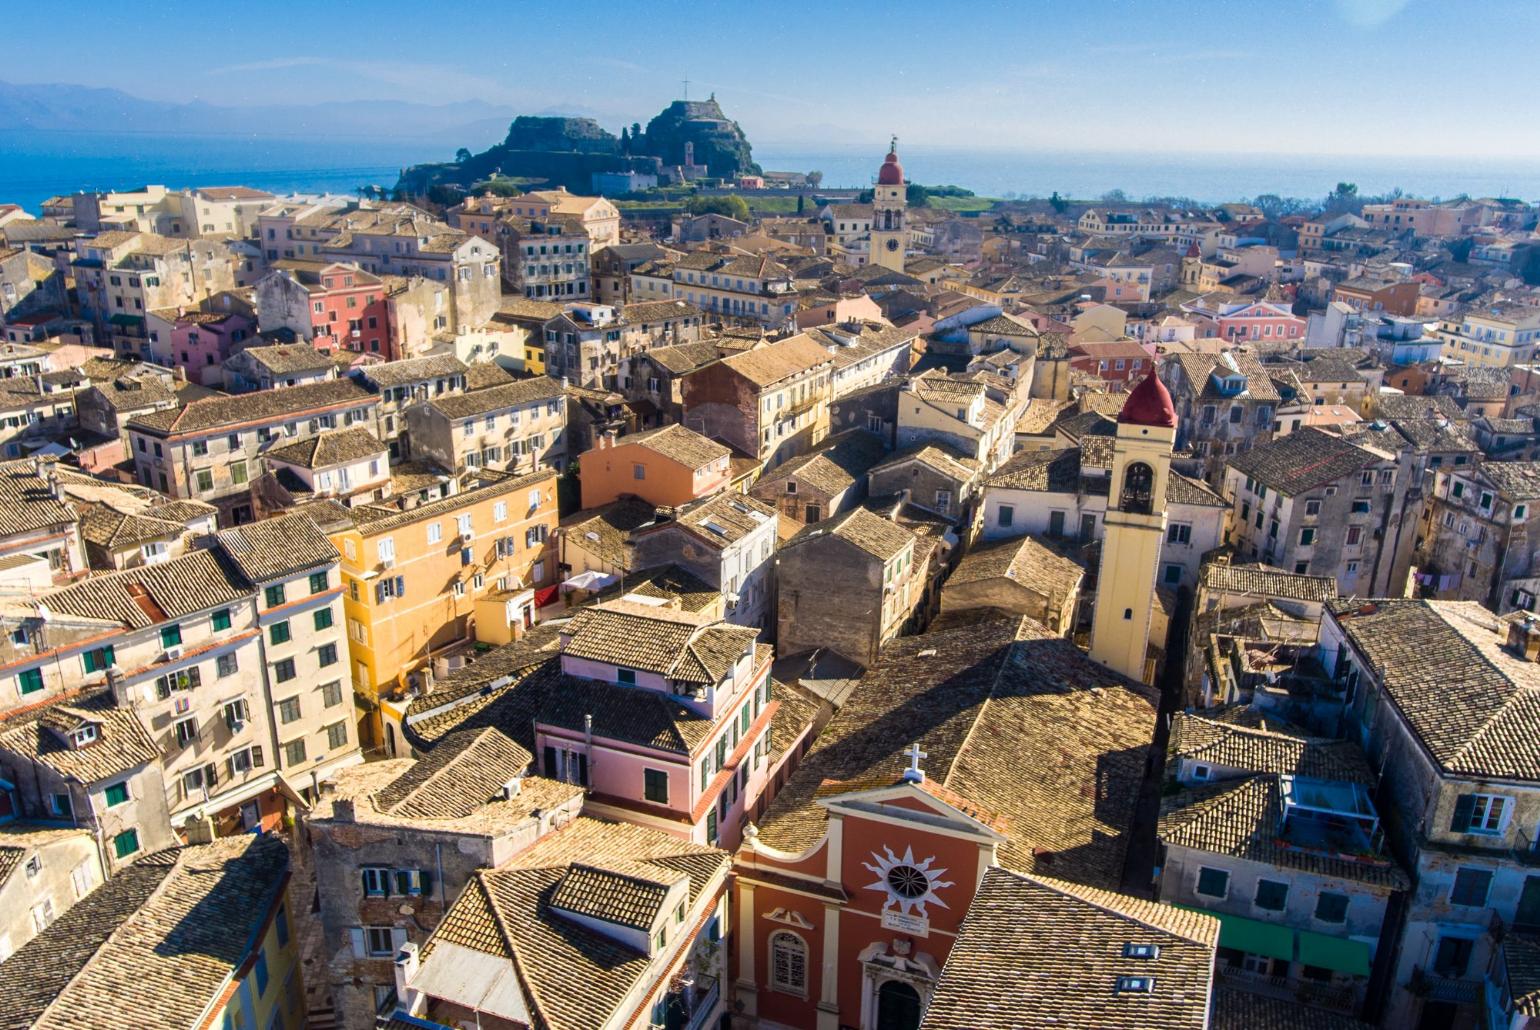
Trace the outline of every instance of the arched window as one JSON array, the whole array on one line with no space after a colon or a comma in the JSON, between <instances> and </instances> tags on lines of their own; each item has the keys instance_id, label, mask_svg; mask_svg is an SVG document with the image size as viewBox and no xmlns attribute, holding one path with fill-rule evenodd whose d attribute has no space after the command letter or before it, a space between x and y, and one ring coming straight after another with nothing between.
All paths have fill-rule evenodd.
<instances>
[{"instance_id":1,"label":"arched window","mask_svg":"<svg viewBox=\"0 0 1540 1030\"><path fill-rule=\"evenodd\" d=\"M1135 462L1127 466L1125 473L1118 509L1123 512L1138 514L1152 514L1154 470L1147 464L1142 462Z\"/></svg>"},{"instance_id":2,"label":"arched window","mask_svg":"<svg viewBox=\"0 0 1540 1030\"><path fill-rule=\"evenodd\" d=\"M779 931L771 935L769 943L771 970L771 986L773 990L802 995L807 995L807 946L799 936L788 931Z\"/></svg>"}]
</instances>

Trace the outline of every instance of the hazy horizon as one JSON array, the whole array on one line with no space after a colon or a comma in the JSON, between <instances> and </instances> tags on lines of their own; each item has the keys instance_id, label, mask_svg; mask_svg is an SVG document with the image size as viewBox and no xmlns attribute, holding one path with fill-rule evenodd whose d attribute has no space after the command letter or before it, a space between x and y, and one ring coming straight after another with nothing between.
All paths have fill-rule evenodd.
<instances>
[{"instance_id":1,"label":"hazy horizon","mask_svg":"<svg viewBox=\"0 0 1540 1030\"><path fill-rule=\"evenodd\" d=\"M562 113L595 118L608 128L646 119L685 92L698 99L713 93L756 145L879 145L895 132L907 145L1022 153L1160 153L1540 161L1540 138L1525 129L1540 76L1531 52L1540 29L1540 4L1524 0L1453 6L1430 0L1305 0L1295 5L1158 0L1127 4L1096 0L1069 10L1051 2L922 4L915 0L846 4L737 19L731 8L661 0L641 7L575 1L553 19L546 8L517 4L462 18L423 19L420 7L397 0L318 6L279 0L255 20L231 3L175 4L83 19L72 27L70 72L61 75L55 47L14 48L3 77L9 82L112 88L147 100L247 108L352 101L404 101L435 105L479 101L516 113ZM56 11L33 7L7 13L12 39L54 38ZM199 60L156 60L122 42L128 24L164 54L198 54ZM485 54L466 43L479 38L501 41Z\"/></svg>"}]
</instances>

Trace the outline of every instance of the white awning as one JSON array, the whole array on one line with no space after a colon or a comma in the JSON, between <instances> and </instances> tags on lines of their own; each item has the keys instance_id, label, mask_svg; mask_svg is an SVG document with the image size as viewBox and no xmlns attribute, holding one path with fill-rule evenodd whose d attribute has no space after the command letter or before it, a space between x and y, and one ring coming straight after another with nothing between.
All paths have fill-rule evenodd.
<instances>
[{"instance_id":1,"label":"white awning","mask_svg":"<svg viewBox=\"0 0 1540 1030\"><path fill-rule=\"evenodd\" d=\"M618 581L618 577L613 574L605 574L590 570L579 574L563 582L562 586L568 589L595 590L602 589Z\"/></svg>"}]
</instances>

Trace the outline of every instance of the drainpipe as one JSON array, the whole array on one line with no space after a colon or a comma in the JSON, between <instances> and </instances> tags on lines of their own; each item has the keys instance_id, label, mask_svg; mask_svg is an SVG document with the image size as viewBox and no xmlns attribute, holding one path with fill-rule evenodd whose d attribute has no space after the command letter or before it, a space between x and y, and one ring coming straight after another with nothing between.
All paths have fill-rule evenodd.
<instances>
[{"instance_id":1,"label":"drainpipe","mask_svg":"<svg viewBox=\"0 0 1540 1030\"><path fill-rule=\"evenodd\" d=\"M585 759L588 767L587 772L588 784L582 784L586 791L593 780L595 764L593 756L592 742L593 738L592 724L593 720L591 713L584 715L584 737Z\"/></svg>"}]
</instances>

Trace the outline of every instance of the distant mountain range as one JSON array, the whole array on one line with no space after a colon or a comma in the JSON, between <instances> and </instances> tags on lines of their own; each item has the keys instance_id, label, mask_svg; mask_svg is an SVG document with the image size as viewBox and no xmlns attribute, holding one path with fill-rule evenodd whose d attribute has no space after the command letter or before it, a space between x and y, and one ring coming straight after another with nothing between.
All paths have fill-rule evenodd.
<instances>
[{"instance_id":1,"label":"distant mountain range","mask_svg":"<svg viewBox=\"0 0 1540 1030\"><path fill-rule=\"evenodd\" d=\"M437 105L398 101L350 101L245 107L221 106L200 102L176 103L148 100L118 90L67 84L14 84L0 81L0 131L23 129L82 132L148 132L174 134L250 134L290 136L459 141L503 137L515 112L499 105L473 100Z\"/></svg>"}]
</instances>

